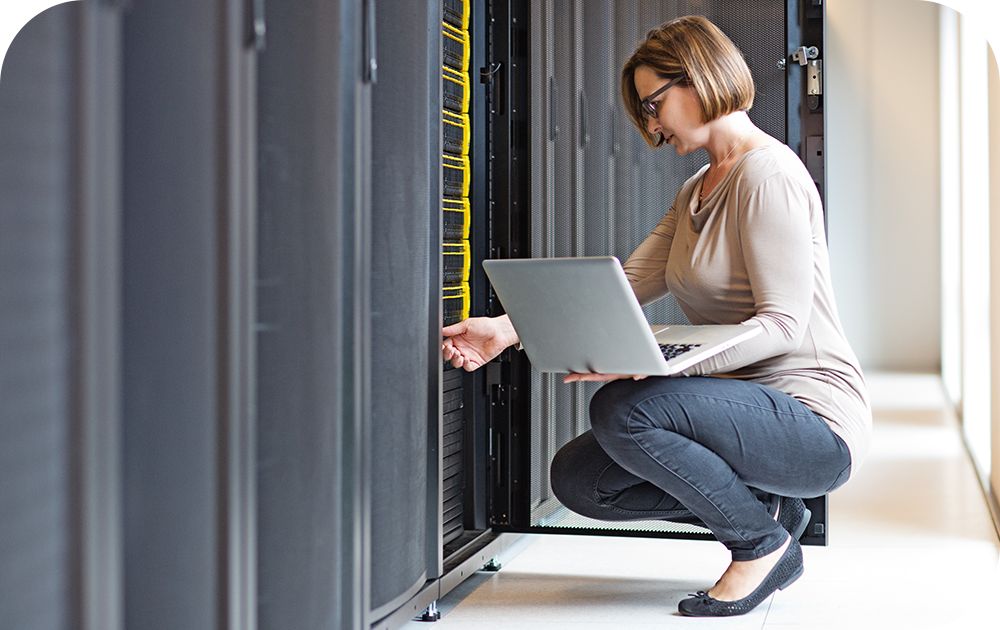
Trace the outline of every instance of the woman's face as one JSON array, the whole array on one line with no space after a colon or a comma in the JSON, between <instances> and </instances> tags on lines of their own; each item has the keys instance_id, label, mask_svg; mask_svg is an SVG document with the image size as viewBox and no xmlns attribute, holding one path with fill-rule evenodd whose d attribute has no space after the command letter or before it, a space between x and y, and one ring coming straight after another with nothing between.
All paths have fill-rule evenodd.
<instances>
[{"instance_id":1,"label":"woman's face","mask_svg":"<svg viewBox=\"0 0 1000 630\"><path fill-rule=\"evenodd\" d=\"M646 128L652 134L661 133L665 142L673 146L679 155L686 155L704 146L708 139L708 130L706 125L702 123L702 111L694 89L679 83L654 98L653 102L657 107L658 117L646 117ZM642 64L634 70L634 84L638 95L641 100L666 85L669 81L658 76L654 70Z\"/></svg>"}]
</instances>

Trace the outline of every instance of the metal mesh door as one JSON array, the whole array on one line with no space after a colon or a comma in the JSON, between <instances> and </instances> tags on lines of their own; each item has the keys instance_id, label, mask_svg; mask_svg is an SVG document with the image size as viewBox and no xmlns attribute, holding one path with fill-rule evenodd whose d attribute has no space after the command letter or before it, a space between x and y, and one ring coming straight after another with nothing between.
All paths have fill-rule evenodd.
<instances>
[{"instance_id":1,"label":"metal mesh door","mask_svg":"<svg viewBox=\"0 0 1000 630\"><path fill-rule=\"evenodd\" d=\"M650 29L679 15L703 14L719 26L743 52L756 82L757 96L750 116L759 127L780 140L785 141L786 97L785 76L776 63L785 56L785 0L749 2L742 0L552 0L532 9L532 257L613 255L624 261L660 220L684 181L708 160L704 152L680 158L671 149L651 150L632 126L621 105L618 87L621 67ZM562 385L560 378L532 372L532 505L531 526L576 527L704 534L703 528L664 522L603 523L574 515L553 499L548 478L550 462L560 446L589 429L587 405L598 384ZM651 323L686 323L675 299L668 297L643 309Z\"/></svg>"}]
</instances>

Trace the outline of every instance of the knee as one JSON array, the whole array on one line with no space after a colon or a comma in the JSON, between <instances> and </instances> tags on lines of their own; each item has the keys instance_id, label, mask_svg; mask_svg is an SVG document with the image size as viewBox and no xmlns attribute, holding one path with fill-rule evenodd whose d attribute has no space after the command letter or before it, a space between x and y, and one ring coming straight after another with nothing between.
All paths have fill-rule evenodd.
<instances>
[{"instance_id":1,"label":"knee","mask_svg":"<svg viewBox=\"0 0 1000 630\"><path fill-rule=\"evenodd\" d=\"M630 381L613 381L601 387L590 400L589 411L591 425L595 436L603 446L624 429L626 418L629 412L629 405L627 401L627 386L634 384Z\"/></svg>"}]
</instances>

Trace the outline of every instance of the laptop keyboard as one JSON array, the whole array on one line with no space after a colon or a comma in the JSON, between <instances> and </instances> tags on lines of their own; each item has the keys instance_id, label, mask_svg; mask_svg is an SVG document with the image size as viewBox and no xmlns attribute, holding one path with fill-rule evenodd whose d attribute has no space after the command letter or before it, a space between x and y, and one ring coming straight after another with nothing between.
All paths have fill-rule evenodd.
<instances>
[{"instance_id":1,"label":"laptop keyboard","mask_svg":"<svg viewBox=\"0 0 1000 630\"><path fill-rule=\"evenodd\" d=\"M669 360L700 346L703 344L663 344L659 346L665 359L669 361Z\"/></svg>"}]
</instances>

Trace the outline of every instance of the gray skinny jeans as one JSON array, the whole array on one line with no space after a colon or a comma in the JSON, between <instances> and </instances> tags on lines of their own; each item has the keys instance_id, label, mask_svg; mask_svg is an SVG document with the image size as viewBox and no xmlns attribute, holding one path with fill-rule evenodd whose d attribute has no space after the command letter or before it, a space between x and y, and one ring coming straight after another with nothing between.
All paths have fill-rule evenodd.
<instances>
[{"instance_id":1,"label":"gray skinny jeans","mask_svg":"<svg viewBox=\"0 0 1000 630\"><path fill-rule=\"evenodd\" d=\"M731 552L733 560L753 560L781 547L788 534L772 517L780 497L817 497L836 489L848 479L851 466L849 449L824 421L801 402L777 390L748 381L706 377L677 378L651 377L640 381L620 380L608 383L595 394L590 404L591 430L569 442L557 452L551 467L551 484L556 497L570 510L591 518L614 521L659 519L704 524Z\"/></svg>"}]
</instances>

